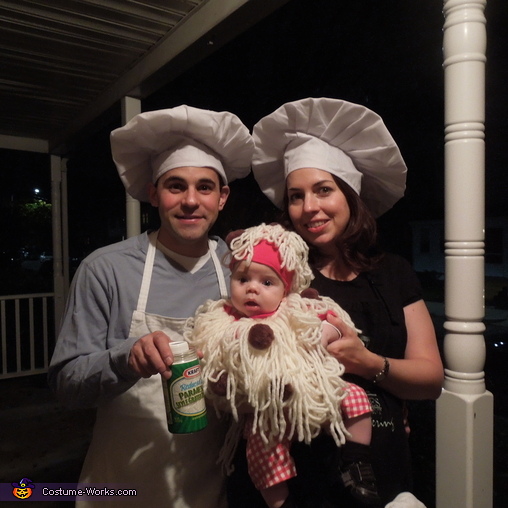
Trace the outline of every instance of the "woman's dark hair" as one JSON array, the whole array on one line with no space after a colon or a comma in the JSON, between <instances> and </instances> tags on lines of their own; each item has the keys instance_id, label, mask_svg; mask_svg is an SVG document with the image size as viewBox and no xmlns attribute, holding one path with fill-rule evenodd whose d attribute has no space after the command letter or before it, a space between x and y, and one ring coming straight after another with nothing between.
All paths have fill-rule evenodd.
<instances>
[{"instance_id":1,"label":"woman's dark hair","mask_svg":"<svg viewBox=\"0 0 508 508\"><path fill-rule=\"evenodd\" d=\"M372 270L383 256L377 244L377 226L375 218L357 193L347 184L333 174L333 179L346 198L350 211L350 219L343 233L334 241L340 257L335 262L337 269L344 264L353 271L357 273ZM309 261L312 266L319 268L322 261L319 251L309 244ZM288 199L286 194L284 200L284 211L280 222L290 229L294 229L288 214Z\"/></svg>"}]
</instances>

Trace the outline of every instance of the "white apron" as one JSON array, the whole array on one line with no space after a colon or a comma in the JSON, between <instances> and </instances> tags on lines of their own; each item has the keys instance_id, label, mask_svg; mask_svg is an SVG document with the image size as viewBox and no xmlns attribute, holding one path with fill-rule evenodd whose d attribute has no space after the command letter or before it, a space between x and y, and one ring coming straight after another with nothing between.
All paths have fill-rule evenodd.
<instances>
[{"instance_id":1,"label":"white apron","mask_svg":"<svg viewBox=\"0 0 508 508\"><path fill-rule=\"evenodd\" d=\"M170 434L168 430L160 374L146 379L141 379L126 392L99 406L92 440L83 467L79 486L84 487L90 484L108 484L108 488L115 488L114 483L121 483L123 488L133 488L139 490L136 498L114 497L107 501L102 500L94 503L93 497L77 501L76 506L82 508L92 506L103 508L120 506L174 508L220 508L226 506L224 479L216 462L226 429L218 421L212 408L208 412L208 426L203 430L193 434L181 435ZM145 313L156 251L157 231L149 235L149 243L137 308L133 313L129 337L140 337L158 330L164 331L173 340L181 340L181 334L185 319L173 318ZM226 282L216 253L209 243L209 249L216 271L222 298L227 296Z\"/></svg>"}]
</instances>

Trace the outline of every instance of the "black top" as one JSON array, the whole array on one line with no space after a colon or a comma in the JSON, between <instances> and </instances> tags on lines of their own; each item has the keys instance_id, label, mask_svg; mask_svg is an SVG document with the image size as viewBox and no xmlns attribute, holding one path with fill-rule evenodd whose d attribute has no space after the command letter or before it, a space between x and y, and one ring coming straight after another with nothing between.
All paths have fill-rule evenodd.
<instances>
[{"instance_id":1,"label":"black top","mask_svg":"<svg viewBox=\"0 0 508 508\"><path fill-rule=\"evenodd\" d=\"M331 297L348 312L355 324L369 340L368 347L375 353L392 358L404 358L407 336L403 307L422 299L421 287L416 275L408 262L398 256L386 254L376 270L363 273L353 280L344 282L332 280L315 271L315 278L311 284L321 295ZM412 490L411 463L407 437L404 426L404 402L368 380L351 375L344 378L363 387L367 392L373 408L372 464L377 478L378 489L384 505L392 500L399 492ZM295 460L298 476L290 481L290 486L297 500L299 508L328 508L333 506L350 507L355 506L341 486L336 472L340 454L331 436L322 435L309 446L294 442L291 452ZM245 450L241 445L236 463L237 470L229 483L230 508L266 507L257 492L251 490L244 482L247 473L242 455Z\"/></svg>"},{"instance_id":2,"label":"black top","mask_svg":"<svg viewBox=\"0 0 508 508\"><path fill-rule=\"evenodd\" d=\"M314 270L315 278L311 285L322 295L330 297L349 313L356 326L362 330L362 335L366 335L370 339L369 349L383 356L394 358L403 358L407 339L403 308L408 305L422 299L421 287L416 275L407 261L398 256L386 254L377 269L370 272L361 273L356 279L347 282L328 279L319 272Z\"/></svg>"},{"instance_id":3,"label":"black top","mask_svg":"<svg viewBox=\"0 0 508 508\"><path fill-rule=\"evenodd\" d=\"M386 254L377 269L370 272L361 273L356 279L347 282L331 280L316 271L312 286L322 295L331 297L349 313L354 323L368 339L368 348L375 353L392 358L404 358L407 336L404 314L404 307L422 299L422 291L418 278L409 263L399 256ZM367 391L373 410L372 464L375 472L381 497L386 503L390 501L401 491L410 490L412 486L409 448L403 422L403 401L385 391L370 381L356 376L345 376L345 378L361 386Z\"/></svg>"}]
</instances>

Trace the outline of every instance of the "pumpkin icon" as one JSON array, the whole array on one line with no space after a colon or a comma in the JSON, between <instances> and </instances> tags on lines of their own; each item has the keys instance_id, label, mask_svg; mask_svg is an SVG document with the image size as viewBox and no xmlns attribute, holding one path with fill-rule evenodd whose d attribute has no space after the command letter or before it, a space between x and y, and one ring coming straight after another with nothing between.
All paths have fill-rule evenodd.
<instances>
[{"instance_id":1,"label":"pumpkin icon","mask_svg":"<svg viewBox=\"0 0 508 508\"><path fill-rule=\"evenodd\" d=\"M12 492L15 497L19 499L28 499L32 494L32 490L35 486L30 479L24 478L18 483L10 483L14 488Z\"/></svg>"}]
</instances>

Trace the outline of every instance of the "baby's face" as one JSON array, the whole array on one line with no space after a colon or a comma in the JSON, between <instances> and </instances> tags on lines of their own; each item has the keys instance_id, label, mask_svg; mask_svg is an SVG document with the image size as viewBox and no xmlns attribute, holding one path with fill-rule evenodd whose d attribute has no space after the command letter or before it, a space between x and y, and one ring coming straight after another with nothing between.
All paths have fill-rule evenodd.
<instances>
[{"instance_id":1,"label":"baby's face","mask_svg":"<svg viewBox=\"0 0 508 508\"><path fill-rule=\"evenodd\" d=\"M253 262L249 266L243 261L236 265L231 277L231 301L234 308L240 313L248 317L274 312L278 307L285 295L285 289L284 284L275 271L265 265Z\"/></svg>"}]
</instances>

